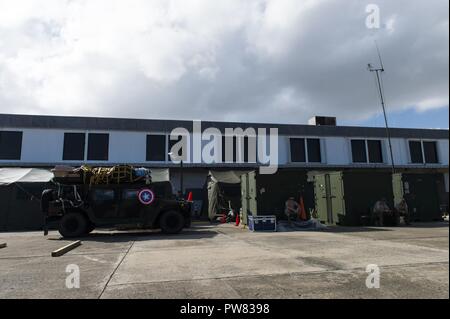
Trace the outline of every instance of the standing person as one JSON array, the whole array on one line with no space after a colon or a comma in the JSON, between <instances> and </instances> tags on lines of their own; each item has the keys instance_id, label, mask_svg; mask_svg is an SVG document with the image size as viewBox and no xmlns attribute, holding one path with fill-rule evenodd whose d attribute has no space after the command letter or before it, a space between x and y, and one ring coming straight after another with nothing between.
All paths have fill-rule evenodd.
<instances>
[{"instance_id":1,"label":"standing person","mask_svg":"<svg viewBox=\"0 0 450 319\"><path fill-rule=\"evenodd\" d=\"M403 216L404 217L404 221L406 225L410 225L410 217L409 213L408 206L405 199L403 197L402 200L397 204L395 208L399 216Z\"/></svg>"},{"instance_id":2,"label":"standing person","mask_svg":"<svg viewBox=\"0 0 450 319\"><path fill-rule=\"evenodd\" d=\"M392 211L390 209L385 198L381 198L381 200L377 201L374 206L373 208L373 212L372 219L375 226L383 226L383 217L385 213L388 213Z\"/></svg>"},{"instance_id":3,"label":"standing person","mask_svg":"<svg viewBox=\"0 0 450 319\"><path fill-rule=\"evenodd\" d=\"M294 197L290 197L285 203L285 214L287 215L289 224L291 224L291 216L293 216L297 217L299 209L299 205L294 199Z\"/></svg>"}]
</instances>

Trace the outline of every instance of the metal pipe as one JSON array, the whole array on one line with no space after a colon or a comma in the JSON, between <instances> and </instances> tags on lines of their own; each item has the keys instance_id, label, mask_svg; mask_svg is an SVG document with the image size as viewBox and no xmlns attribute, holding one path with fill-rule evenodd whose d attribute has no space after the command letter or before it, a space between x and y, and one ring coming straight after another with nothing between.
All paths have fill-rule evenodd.
<instances>
[{"instance_id":1,"label":"metal pipe","mask_svg":"<svg viewBox=\"0 0 450 319\"><path fill-rule=\"evenodd\" d=\"M386 131L391 159L392 171L393 175L395 172L395 166L393 154L391 138L389 128L385 106L383 93L380 78L380 74L378 73L383 71L383 69L376 69L370 71L375 71L376 73L377 82L380 96L383 113L385 123Z\"/></svg>"},{"instance_id":2,"label":"metal pipe","mask_svg":"<svg viewBox=\"0 0 450 319\"><path fill-rule=\"evenodd\" d=\"M181 160L180 163L180 192L182 197L184 197L184 193L183 190L184 186L183 173L183 160Z\"/></svg>"}]
</instances>

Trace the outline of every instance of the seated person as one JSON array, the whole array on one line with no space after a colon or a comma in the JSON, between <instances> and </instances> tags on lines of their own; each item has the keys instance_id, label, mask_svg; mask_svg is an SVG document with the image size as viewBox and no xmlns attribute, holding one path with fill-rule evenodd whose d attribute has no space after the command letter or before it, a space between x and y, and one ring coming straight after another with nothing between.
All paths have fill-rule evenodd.
<instances>
[{"instance_id":1,"label":"seated person","mask_svg":"<svg viewBox=\"0 0 450 319\"><path fill-rule=\"evenodd\" d=\"M377 226L383 226L383 217L385 213L388 213L392 211L389 207L385 198L381 198L381 200L377 201L374 206L373 209L372 220L374 225Z\"/></svg>"},{"instance_id":2,"label":"seated person","mask_svg":"<svg viewBox=\"0 0 450 319\"><path fill-rule=\"evenodd\" d=\"M288 218L288 222L291 223L291 217L295 216L294 217L294 219L296 219L298 215L299 208L299 204L294 200L294 197L290 197L285 203L285 214L286 214Z\"/></svg>"}]
</instances>

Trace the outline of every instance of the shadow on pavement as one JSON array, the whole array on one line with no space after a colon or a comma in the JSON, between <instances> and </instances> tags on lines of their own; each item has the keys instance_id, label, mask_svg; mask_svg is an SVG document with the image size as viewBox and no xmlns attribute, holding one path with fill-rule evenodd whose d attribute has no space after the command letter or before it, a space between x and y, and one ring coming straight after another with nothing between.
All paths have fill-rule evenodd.
<instances>
[{"instance_id":1,"label":"shadow on pavement","mask_svg":"<svg viewBox=\"0 0 450 319\"><path fill-rule=\"evenodd\" d=\"M338 233L343 233L362 232L377 232L392 231L392 229L382 227L368 226L329 226L323 231L327 232Z\"/></svg>"},{"instance_id":2,"label":"shadow on pavement","mask_svg":"<svg viewBox=\"0 0 450 319\"><path fill-rule=\"evenodd\" d=\"M116 230L108 232L109 231L101 232L95 232L83 237L75 238L70 238L74 240L79 239L85 241L112 242L146 241L149 240L192 240L206 238L212 238L218 235L217 231L209 230L195 230L187 229L178 234L165 234L159 231L150 230L148 231L143 230L137 231L118 231Z\"/></svg>"},{"instance_id":3,"label":"shadow on pavement","mask_svg":"<svg viewBox=\"0 0 450 319\"><path fill-rule=\"evenodd\" d=\"M449 222L447 221L437 221L432 222L412 222L411 225L406 226L406 227L417 228L448 228L449 226Z\"/></svg>"},{"instance_id":4,"label":"shadow on pavement","mask_svg":"<svg viewBox=\"0 0 450 319\"><path fill-rule=\"evenodd\" d=\"M392 227L360 226L329 226L323 231L336 233L357 232L366 232L389 231L393 231L398 229L417 228L449 228L449 223L445 221L440 222L414 222L409 225L401 224L400 226Z\"/></svg>"}]
</instances>

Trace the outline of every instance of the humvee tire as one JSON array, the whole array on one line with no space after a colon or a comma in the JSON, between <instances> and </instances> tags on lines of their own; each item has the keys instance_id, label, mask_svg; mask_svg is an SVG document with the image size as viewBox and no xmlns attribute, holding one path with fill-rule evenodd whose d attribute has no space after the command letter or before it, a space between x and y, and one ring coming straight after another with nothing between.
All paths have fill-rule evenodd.
<instances>
[{"instance_id":1,"label":"humvee tire","mask_svg":"<svg viewBox=\"0 0 450 319\"><path fill-rule=\"evenodd\" d=\"M93 223L88 223L86 229L86 234L88 234L92 232L96 227Z\"/></svg>"},{"instance_id":2,"label":"humvee tire","mask_svg":"<svg viewBox=\"0 0 450 319\"><path fill-rule=\"evenodd\" d=\"M162 232L166 233L167 234L175 234L180 232L183 228L185 223L183 215L178 211L174 210L171 210L164 212L160 219L160 225Z\"/></svg>"},{"instance_id":3,"label":"humvee tire","mask_svg":"<svg viewBox=\"0 0 450 319\"><path fill-rule=\"evenodd\" d=\"M60 234L64 237L78 237L87 233L88 227L86 218L80 213L69 213L64 215L60 221L59 229L58 230Z\"/></svg>"}]
</instances>

